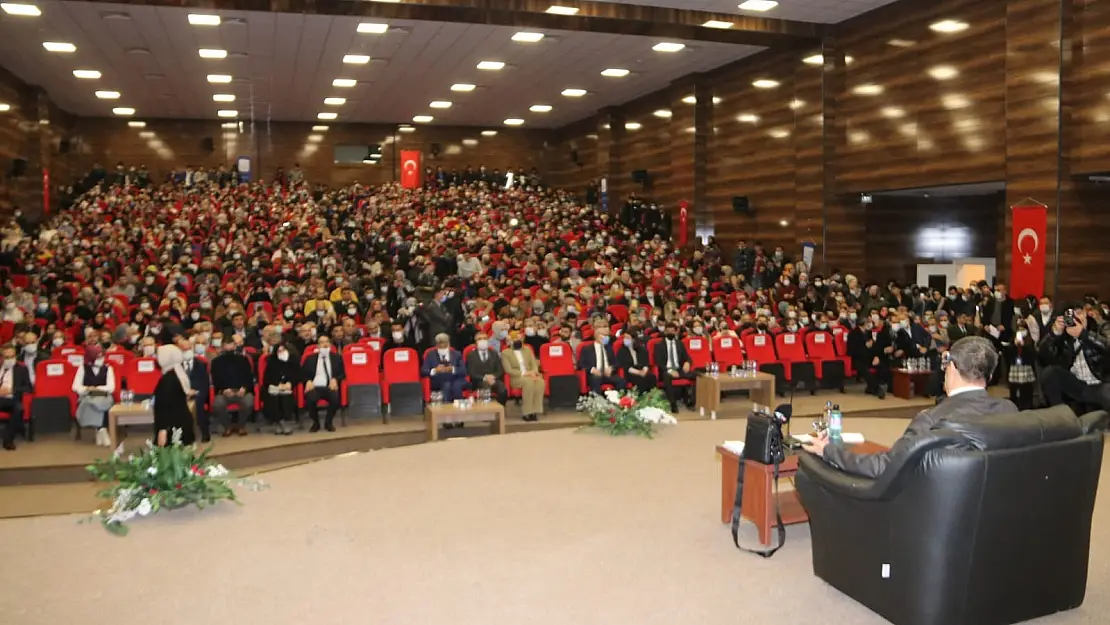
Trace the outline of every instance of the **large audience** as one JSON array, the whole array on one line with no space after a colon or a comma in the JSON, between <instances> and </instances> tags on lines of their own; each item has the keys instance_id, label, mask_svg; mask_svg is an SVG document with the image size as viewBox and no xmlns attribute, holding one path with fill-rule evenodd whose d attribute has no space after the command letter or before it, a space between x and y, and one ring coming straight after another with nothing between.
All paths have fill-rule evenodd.
<instances>
[{"instance_id":1,"label":"large audience","mask_svg":"<svg viewBox=\"0 0 1110 625\"><path fill-rule=\"evenodd\" d=\"M541 351L547 343L566 343L593 393L609 386L647 390L662 385L673 410L694 400L686 381L705 364L686 339L703 339L706 346L745 344L748 358L774 364L753 350L751 336L763 336L781 347L778 336L795 334L818 371L791 376L791 356L771 353L790 385L843 387L842 377L857 378L878 398L889 392L893 370L913 361L936 372L948 345L969 333L989 337L1004 356L996 376L1023 410L1037 403L1100 402L1110 315L1098 298L1058 306L1047 297L1010 299L1004 284L973 283L939 292L917 285L870 282L832 268L815 272L780 246L768 250L757 241L743 241L727 256L711 236L688 253L675 249L659 209L635 200L608 215L566 191L543 187L538 175L516 175L511 186L480 167L460 174L430 174L420 189L391 184L330 189L305 181L298 168L270 183L237 181L226 167L207 172L200 167L155 183L145 169L119 166L112 174L98 168L76 187L69 207L36 227L14 219L4 233L0 270L4 274L0 338L6 344L0 374L0 410L10 417L3 446L10 449L23 425L21 395L35 388L36 364L79 349L84 361L74 374L78 425L96 428L98 444L106 444L106 414L121 383L106 362L114 354L156 359L163 368L187 372L191 389L201 393L196 417L201 439L211 437L210 413L226 435L244 434L257 395L274 432L287 435L300 416L294 390L300 388L310 406L327 405L324 429L333 429L343 375L342 351L374 339L384 350L414 348L432 390L450 400L483 387L505 400L510 389L522 394L522 418L535 421L544 412ZM321 429L316 410L309 410L313 431ZM181 349L179 362L163 346ZM822 374L823 361L841 363ZM260 379L260 359L271 364Z\"/></svg>"}]
</instances>

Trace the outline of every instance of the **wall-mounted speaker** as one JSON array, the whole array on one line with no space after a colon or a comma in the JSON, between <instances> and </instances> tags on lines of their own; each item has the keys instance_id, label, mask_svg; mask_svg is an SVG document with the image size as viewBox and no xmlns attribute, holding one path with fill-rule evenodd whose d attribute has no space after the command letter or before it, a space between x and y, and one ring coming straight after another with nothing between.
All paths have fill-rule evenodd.
<instances>
[{"instance_id":1,"label":"wall-mounted speaker","mask_svg":"<svg viewBox=\"0 0 1110 625\"><path fill-rule=\"evenodd\" d=\"M750 206L748 196L734 196L732 199L732 204L734 212L739 213L748 214L750 211Z\"/></svg>"},{"instance_id":2,"label":"wall-mounted speaker","mask_svg":"<svg viewBox=\"0 0 1110 625\"><path fill-rule=\"evenodd\" d=\"M9 177L15 178L24 176L27 172L28 160L21 158L14 158L9 171Z\"/></svg>"},{"instance_id":3,"label":"wall-mounted speaker","mask_svg":"<svg viewBox=\"0 0 1110 625\"><path fill-rule=\"evenodd\" d=\"M68 154L71 149L71 139L68 137L64 137L60 139L59 143L58 154Z\"/></svg>"},{"instance_id":4,"label":"wall-mounted speaker","mask_svg":"<svg viewBox=\"0 0 1110 625\"><path fill-rule=\"evenodd\" d=\"M212 137L204 137L201 142L201 150L207 153L211 153L215 151L215 146L214 141Z\"/></svg>"},{"instance_id":5,"label":"wall-mounted speaker","mask_svg":"<svg viewBox=\"0 0 1110 625\"><path fill-rule=\"evenodd\" d=\"M442 151L442 147L440 143L431 143L430 146L430 153L432 157L438 157Z\"/></svg>"},{"instance_id":6,"label":"wall-mounted speaker","mask_svg":"<svg viewBox=\"0 0 1110 625\"><path fill-rule=\"evenodd\" d=\"M634 170L631 174L633 182L643 185L647 185L650 179L648 170Z\"/></svg>"},{"instance_id":7,"label":"wall-mounted speaker","mask_svg":"<svg viewBox=\"0 0 1110 625\"><path fill-rule=\"evenodd\" d=\"M572 162L577 165L581 166L581 162L579 160L579 155L577 150L573 149L570 153L570 157Z\"/></svg>"}]
</instances>

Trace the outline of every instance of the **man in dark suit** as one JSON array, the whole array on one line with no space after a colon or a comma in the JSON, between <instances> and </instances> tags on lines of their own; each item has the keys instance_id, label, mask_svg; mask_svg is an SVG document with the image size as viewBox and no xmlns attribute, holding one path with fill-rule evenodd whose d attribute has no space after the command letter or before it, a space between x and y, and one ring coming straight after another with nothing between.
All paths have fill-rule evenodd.
<instances>
[{"instance_id":1,"label":"man in dark suit","mask_svg":"<svg viewBox=\"0 0 1110 625\"><path fill-rule=\"evenodd\" d=\"M321 335L317 342L318 352L307 357L302 365L301 379L305 380L304 387L304 403L313 422L309 432L319 432L320 426L317 403L322 400L326 403L327 410L324 428L331 433L336 430L333 424L334 418L340 407L339 385L345 378L345 371L343 361L336 350L332 349L330 338L326 335Z\"/></svg>"},{"instance_id":2,"label":"man in dark suit","mask_svg":"<svg viewBox=\"0 0 1110 625\"><path fill-rule=\"evenodd\" d=\"M211 379L215 394L212 411L224 426L224 437L229 436L237 431L241 437L248 434L244 426L253 412L254 398L254 374L249 358L242 353L242 344L234 340L232 336L224 336L221 344L222 350L211 362ZM232 405L238 406L237 422L232 423L227 409Z\"/></svg>"},{"instance_id":3,"label":"man in dark suit","mask_svg":"<svg viewBox=\"0 0 1110 625\"><path fill-rule=\"evenodd\" d=\"M692 369L690 358L683 344L679 339L677 325L673 322L667 322L664 328L664 340L655 345L654 354L654 361L658 371L658 379L662 381L667 398L672 412L677 412L677 406L678 392L673 385L674 381L682 379L695 380L696 376ZM688 407L693 407L694 393L687 393L684 401Z\"/></svg>"},{"instance_id":4,"label":"man in dark suit","mask_svg":"<svg viewBox=\"0 0 1110 625\"><path fill-rule=\"evenodd\" d=\"M504 405L508 399L507 390L504 384L504 371L499 354L495 353L489 348L488 335L479 331L476 335L476 348L470 352L466 359L466 372L474 389L489 389L498 401Z\"/></svg>"},{"instance_id":5,"label":"man in dark suit","mask_svg":"<svg viewBox=\"0 0 1110 625\"><path fill-rule=\"evenodd\" d=\"M591 393L601 395L603 385L611 385L618 390L624 390L628 384L621 378L616 375L616 359L613 349L610 344L609 327L605 322L599 322L594 329L594 341L586 346L581 350L578 365L578 369L585 372L588 387Z\"/></svg>"},{"instance_id":6,"label":"man in dark suit","mask_svg":"<svg viewBox=\"0 0 1110 625\"><path fill-rule=\"evenodd\" d=\"M450 337L445 333L441 333L435 336L435 349L429 352L422 363L421 374L426 377L430 378L430 387L432 391L439 391L443 393L444 402L449 403L462 398L462 393L466 386L466 370L459 352L450 347Z\"/></svg>"},{"instance_id":7,"label":"man in dark suit","mask_svg":"<svg viewBox=\"0 0 1110 625\"><path fill-rule=\"evenodd\" d=\"M965 337L978 335L978 330L970 323L970 315L964 314L959 314L955 324L950 324L947 330L947 333L951 344Z\"/></svg>"},{"instance_id":8,"label":"man in dark suit","mask_svg":"<svg viewBox=\"0 0 1110 625\"><path fill-rule=\"evenodd\" d=\"M858 371L866 384L866 393L876 395L880 400L884 398L892 382L891 360L895 351L892 334L877 314L872 314L869 325L863 328L864 350L866 355L864 367Z\"/></svg>"},{"instance_id":9,"label":"man in dark suit","mask_svg":"<svg viewBox=\"0 0 1110 625\"><path fill-rule=\"evenodd\" d=\"M803 448L845 472L874 479L882 475L888 466L901 460L913 447L915 440L931 430L943 428L948 419L966 419L993 414L1017 412L1017 407L1007 399L991 397L985 389L997 363L997 353L989 340L981 337L967 337L953 344L945 368L944 388L948 397L936 406L920 412L913 420L903 435L888 451L872 454L855 453L840 443L830 443L824 434Z\"/></svg>"},{"instance_id":10,"label":"man in dark suit","mask_svg":"<svg viewBox=\"0 0 1110 625\"><path fill-rule=\"evenodd\" d=\"M210 422L208 408L210 387L211 383L209 370L204 362L196 359L195 351L191 344L182 349L184 357L183 367L189 379L191 389L196 392L193 399L195 411L194 412L197 425L201 435L201 442L210 442Z\"/></svg>"},{"instance_id":11,"label":"man in dark suit","mask_svg":"<svg viewBox=\"0 0 1110 625\"><path fill-rule=\"evenodd\" d=\"M7 450L15 450L14 438L16 433L22 430L23 424L22 398L24 393L32 392L32 387L26 366L16 360L16 349L14 345L8 344L0 348L0 412L6 412L9 416L3 439L3 447Z\"/></svg>"},{"instance_id":12,"label":"man in dark suit","mask_svg":"<svg viewBox=\"0 0 1110 625\"><path fill-rule=\"evenodd\" d=\"M1016 313L1014 301L1008 296L1006 285L996 282L993 293L982 307L981 316L981 322L983 326L990 326L996 328L998 332L998 337L994 339L996 346L1000 349L1003 343L1010 343L1013 336L1014 325Z\"/></svg>"}]
</instances>

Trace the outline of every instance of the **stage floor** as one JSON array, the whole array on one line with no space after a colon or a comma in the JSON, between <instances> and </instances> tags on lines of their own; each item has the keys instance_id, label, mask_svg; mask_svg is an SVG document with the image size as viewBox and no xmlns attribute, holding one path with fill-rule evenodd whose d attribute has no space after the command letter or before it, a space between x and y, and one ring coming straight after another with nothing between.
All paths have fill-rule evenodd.
<instances>
[{"instance_id":1,"label":"stage floor","mask_svg":"<svg viewBox=\"0 0 1110 625\"><path fill-rule=\"evenodd\" d=\"M809 526L789 526L786 546L771 560L737 552L719 518L719 462L713 446L738 435L738 421L685 421L650 440L566 429L515 436L487 436L355 454L270 472L266 491L243 493L243 507L225 504L204 511L182 510L137 521L127 538L118 538L72 515L0 520L0 586L6 590L5 623L29 625L81 622L138 625L151 621L150 611L127 606L150 605L160 624L229 623L287 625L372 622L376 625L576 625L721 623L760 622L800 625L883 625L887 622L812 576ZM1096 625L1110 610L1110 500L1105 491L1096 500L1086 603L1081 608L1035 621L1045 625ZM905 428L906 419L848 418L845 428L887 445ZM754 529L745 526L743 539L754 546ZM1103 485L1110 479L1104 464Z\"/></svg>"}]
</instances>

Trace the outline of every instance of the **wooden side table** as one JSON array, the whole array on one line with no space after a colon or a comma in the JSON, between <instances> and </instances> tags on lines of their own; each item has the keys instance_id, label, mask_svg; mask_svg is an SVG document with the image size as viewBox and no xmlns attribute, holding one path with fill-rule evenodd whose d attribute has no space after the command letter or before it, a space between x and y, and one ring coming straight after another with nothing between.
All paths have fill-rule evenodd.
<instances>
[{"instance_id":1,"label":"wooden side table","mask_svg":"<svg viewBox=\"0 0 1110 625\"><path fill-rule=\"evenodd\" d=\"M903 369L895 369L893 372L893 394L897 397L904 399L911 399L916 396L926 397L929 396L928 384L932 373L931 371L911 371Z\"/></svg>"},{"instance_id":2,"label":"wooden side table","mask_svg":"<svg viewBox=\"0 0 1110 625\"><path fill-rule=\"evenodd\" d=\"M122 426L135 425L146 425L154 423L153 409L149 404L137 403L126 404L118 403L113 405L109 411L108 426L112 449L116 448L119 444L118 435L118 428Z\"/></svg>"},{"instance_id":3,"label":"wooden side table","mask_svg":"<svg viewBox=\"0 0 1110 625\"><path fill-rule=\"evenodd\" d=\"M465 422L489 422L491 426L491 433L505 434L505 411L503 405L495 401L485 402L475 401L470 408L464 409L456 407L454 403L448 403L436 405L430 404L425 405L425 417L428 441L438 441L439 426L444 423Z\"/></svg>"},{"instance_id":4,"label":"wooden side table","mask_svg":"<svg viewBox=\"0 0 1110 625\"><path fill-rule=\"evenodd\" d=\"M717 375L701 374L697 378L695 403L700 415L704 416L708 413L711 419L716 419L717 413L721 405L721 392L732 390L750 390L751 402L773 407L775 399L775 375L757 371L754 375L742 376L733 376L726 373Z\"/></svg>"}]
</instances>

